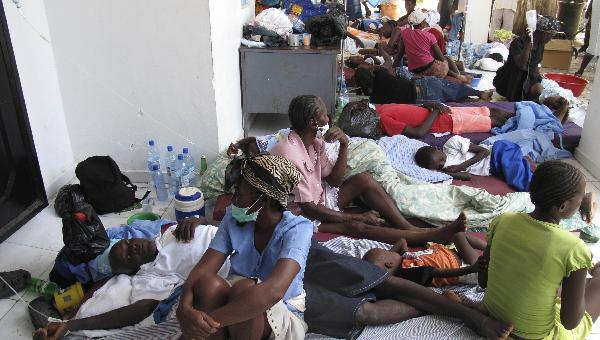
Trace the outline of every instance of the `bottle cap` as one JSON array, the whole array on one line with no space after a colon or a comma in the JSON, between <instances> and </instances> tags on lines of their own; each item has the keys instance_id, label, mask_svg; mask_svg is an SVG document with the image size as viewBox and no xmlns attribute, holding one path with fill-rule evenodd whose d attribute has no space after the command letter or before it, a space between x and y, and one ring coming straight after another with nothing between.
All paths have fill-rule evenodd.
<instances>
[{"instance_id":1,"label":"bottle cap","mask_svg":"<svg viewBox=\"0 0 600 340\"><path fill-rule=\"evenodd\" d=\"M183 160L183 154L178 154L177 158L179 159L177 160Z\"/></svg>"},{"instance_id":2,"label":"bottle cap","mask_svg":"<svg viewBox=\"0 0 600 340\"><path fill-rule=\"evenodd\" d=\"M173 151L173 146L169 145L167 147L167 151L170 151L168 152Z\"/></svg>"},{"instance_id":3,"label":"bottle cap","mask_svg":"<svg viewBox=\"0 0 600 340\"><path fill-rule=\"evenodd\" d=\"M188 154L189 153L189 149L185 147L183 149L183 154Z\"/></svg>"},{"instance_id":4,"label":"bottle cap","mask_svg":"<svg viewBox=\"0 0 600 340\"><path fill-rule=\"evenodd\" d=\"M155 141L153 140L149 140L149 143L148 141L149 146L154 146L155 145Z\"/></svg>"},{"instance_id":5,"label":"bottle cap","mask_svg":"<svg viewBox=\"0 0 600 340\"><path fill-rule=\"evenodd\" d=\"M160 165L158 164L153 164L152 166L152 170L155 171L159 170L160 169Z\"/></svg>"}]
</instances>

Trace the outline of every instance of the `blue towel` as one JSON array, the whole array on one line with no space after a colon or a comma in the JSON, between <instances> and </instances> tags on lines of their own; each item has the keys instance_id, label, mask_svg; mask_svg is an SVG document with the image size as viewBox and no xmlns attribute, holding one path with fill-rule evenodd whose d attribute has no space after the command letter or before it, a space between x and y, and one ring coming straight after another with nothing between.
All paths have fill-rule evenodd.
<instances>
[{"instance_id":1,"label":"blue towel","mask_svg":"<svg viewBox=\"0 0 600 340\"><path fill-rule=\"evenodd\" d=\"M518 145L512 142L504 140L498 140L493 145L491 154L490 171L491 173L502 178L511 186L517 190L523 192L528 191L533 174L531 167L527 160L523 158L523 153Z\"/></svg>"},{"instance_id":2,"label":"blue towel","mask_svg":"<svg viewBox=\"0 0 600 340\"><path fill-rule=\"evenodd\" d=\"M551 141L554 137L554 133L562 135L564 128L559 120L547 106L538 104L530 101L515 102L516 115L508 119L506 123L501 128L492 128L491 130L492 134L496 135L508 132L524 129L530 129L547 134Z\"/></svg>"},{"instance_id":3,"label":"blue towel","mask_svg":"<svg viewBox=\"0 0 600 340\"><path fill-rule=\"evenodd\" d=\"M572 157L572 154L568 151L557 148L553 145L551 137L549 138L547 133L545 133L530 129L523 129L497 135L484 140L481 144L493 145L496 141L503 140L510 141L519 145L523 154L528 156L537 163L540 163L549 160L568 158Z\"/></svg>"}]
</instances>

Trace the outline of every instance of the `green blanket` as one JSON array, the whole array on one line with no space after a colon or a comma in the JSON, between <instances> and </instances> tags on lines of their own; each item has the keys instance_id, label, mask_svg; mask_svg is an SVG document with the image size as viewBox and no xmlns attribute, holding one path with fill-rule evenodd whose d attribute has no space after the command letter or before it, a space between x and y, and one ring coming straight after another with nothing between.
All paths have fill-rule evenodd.
<instances>
[{"instance_id":1,"label":"green blanket","mask_svg":"<svg viewBox=\"0 0 600 340\"><path fill-rule=\"evenodd\" d=\"M383 151L373 141L365 139L352 139L349 146L348 162L345 174L346 178L359 173L366 172L370 173L376 181L380 183L386 191L395 201L402 214L408 217L415 217L437 226L444 225L456 219L462 210L466 212L468 227L486 228L491 220L502 213L510 211L519 212L528 212L534 209L528 193L510 193L504 196L492 195L485 190L463 186L456 186L448 184L431 184L413 179L395 170L391 165ZM201 180L201 189L207 199L215 198L224 192L224 170L230 159L222 152L211 165ZM597 232L596 226L588 226L577 213L574 217L561 223L567 230L585 229L586 233L596 236Z\"/></svg>"}]
</instances>

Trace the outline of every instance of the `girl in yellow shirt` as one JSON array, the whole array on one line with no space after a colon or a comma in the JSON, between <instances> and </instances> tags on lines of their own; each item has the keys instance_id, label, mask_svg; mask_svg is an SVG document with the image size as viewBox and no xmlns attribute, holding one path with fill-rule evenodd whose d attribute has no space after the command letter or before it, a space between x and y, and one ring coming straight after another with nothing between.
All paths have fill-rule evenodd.
<instances>
[{"instance_id":1,"label":"girl in yellow shirt","mask_svg":"<svg viewBox=\"0 0 600 340\"><path fill-rule=\"evenodd\" d=\"M531 199L535 206L533 213L509 213L499 216L491 223L487 237L488 245L483 255L489 262L487 272L480 273L480 286L487 287L483 305L492 317L514 325L512 337L516 339L584 339L590 333L593 323L600 314L600 266L593 266L591 254L584 242L558 226L560 220L570 217L578 211L585 195L585 179L579 170L565 162L551 161L540 165L533 176L530 188ZM592 276L591 280L585 279L589 270Z\"/></svg>"}]
</instances>

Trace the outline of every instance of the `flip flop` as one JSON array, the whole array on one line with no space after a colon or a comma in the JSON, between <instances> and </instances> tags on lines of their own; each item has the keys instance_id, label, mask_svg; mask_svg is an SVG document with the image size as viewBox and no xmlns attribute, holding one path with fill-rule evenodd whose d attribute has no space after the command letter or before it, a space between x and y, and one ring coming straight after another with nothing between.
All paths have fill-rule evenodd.
<instances>
[{"instance_id":1,"label":"flip flop","mask_svg":"<svg viewBox=\"0 0 600 340\"><path fill-rule=\"evenodd\" d=\"M28 308L29 315L35 330L48 326L48 317L52 317L58 319L64 318L54 306L52 302L53 298L45 296L40 296L29 303Z\"/></svg>"},{"instance_id":2,"label":"flip flop","mask_svg":"<svg viewBox=\"0 0 600 340\"><path fill-rule=\"evenodd\" d=\"M7 283L16 291L18 292L24 289L31 276L29 272L22 269L8 272L0 272L0 276L4 280L0 280L0 298L7 298L15 294L13 290L7 285Z\"/></svg>"}]
</instances>

